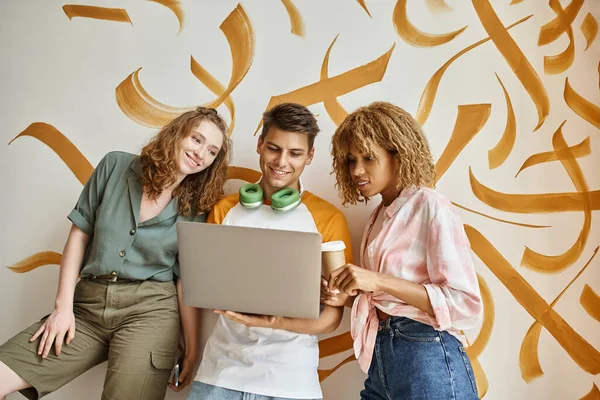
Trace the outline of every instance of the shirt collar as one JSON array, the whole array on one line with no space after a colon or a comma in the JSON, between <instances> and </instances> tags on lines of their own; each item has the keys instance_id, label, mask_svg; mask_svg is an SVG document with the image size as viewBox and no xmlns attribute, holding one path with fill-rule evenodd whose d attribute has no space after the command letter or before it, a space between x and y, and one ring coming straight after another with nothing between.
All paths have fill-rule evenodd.
<instances>
[{"instance_id":1,"label":"shirt collar","mask_svg":"<svg viewBox=\"0 0 600 400\"><path fill-rule=\"evenodd\" d=\"M406 202L418 189L413 183L403 189L395 200L389 205L385 211L387 217L393 217L400 209ZM380 205L383 206L383 201Z\"/></svg>"},{"instance_id":2,"label":"shirt collar","mask_svg":"<svg viewBox=\"0 0 600 400\"><path fill-rule=\"evenodd\" d=\"M299 191L299 196L302 197L305 191L305 188L303 184L301 178L300 180L300 177L298 181L300 190ZM261 180L262 182L262 177L254 184L258 184L260 185Z\"/></svg>"},{"instance_id":3,"label":"shirt collar","mask_svg":"<svg viewBox=\"0 0 600 400\"><path fill-rule=\"evenodd\" d=\"M134 174L130 175L127 179L131 205L136 222L137 224L139 221L139 214L142 196L141 175L142 170L141 163L141 159L139 156L133 159L129 167ZM156 216L140 224L140 226L153 224L161 222L174 216L179 214L178 199L174 197L163 210Z\"/></svg>"},{"instance_id":4,"label":"shirt collar","mask_svg":"<svg viewBox=\"0 0 600 400\"><path fill-rule=\"evenodd\" d=\"M141 174L142 169L141 166L141 157L137 156L132 161L130 165L130 169L139 177Z\"/></svg>"}]
</instances>

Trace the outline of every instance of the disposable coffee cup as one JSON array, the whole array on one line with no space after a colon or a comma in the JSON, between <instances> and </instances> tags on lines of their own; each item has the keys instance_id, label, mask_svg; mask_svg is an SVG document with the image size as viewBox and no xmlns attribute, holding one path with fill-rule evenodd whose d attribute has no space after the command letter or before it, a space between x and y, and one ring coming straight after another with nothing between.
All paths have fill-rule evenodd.
<instances>
[{"instance_id":1,"label":"disposable coffee cup","mask_svg":"<svg viewBox=\"0 0 600 400\"><path fill-rule=\"evenodd\" d=\"M330 242L322 243L322 274L325 279L329 281L330 275L333 271L341 267L346 264L345 255L345 249L346 247L344 241L334 241Z\"/></svg>"}]
</instances>

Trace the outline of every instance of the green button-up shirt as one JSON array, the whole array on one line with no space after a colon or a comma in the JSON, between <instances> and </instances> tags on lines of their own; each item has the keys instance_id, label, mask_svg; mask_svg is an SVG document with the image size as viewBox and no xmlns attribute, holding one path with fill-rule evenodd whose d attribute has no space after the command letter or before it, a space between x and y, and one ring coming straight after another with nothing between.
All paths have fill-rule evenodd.
<instances>
[{"instance_id":1,"label":"green button-up shirt","mask_svg":"<svg viewBox=\"0 0 600 400\"><path fill-rule=\"evenodd\" d=\"M189 217L182 216L178 211L177 200L174 199L155 217L139 224L139 217L142 195L142 188L140 180L141 166L139 156L123 152L110 152L100 162L86 184L75 207L68 217L72 222L90 237L80 276L99 275L106 275L116 271L118 278L137 280L151 279L161 281L173 280L173 274L179 276L179 272L176 222L180 220L187 221L204 222L206 218L205 214Z\"/></svg>"}]
</instances>

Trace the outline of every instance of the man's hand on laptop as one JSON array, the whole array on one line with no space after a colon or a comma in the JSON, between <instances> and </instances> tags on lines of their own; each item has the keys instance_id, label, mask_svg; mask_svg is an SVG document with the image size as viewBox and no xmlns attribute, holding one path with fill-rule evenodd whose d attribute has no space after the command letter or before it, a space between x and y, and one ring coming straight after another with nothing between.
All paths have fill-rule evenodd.
<instances>
[{"instance_id":1,"label":"man's hand on laptop","mask_svg":"<svg viewBox=\"0 0 600 400\"><path fill-rule=\"evenodd\" d=\"M276 323L279 317L267 315L251 314L239 313L232 311L214 310L215 313L222 315L227 318L233 321L244 325L250 327L273 327Z\"/></svg>"}]
</instances>

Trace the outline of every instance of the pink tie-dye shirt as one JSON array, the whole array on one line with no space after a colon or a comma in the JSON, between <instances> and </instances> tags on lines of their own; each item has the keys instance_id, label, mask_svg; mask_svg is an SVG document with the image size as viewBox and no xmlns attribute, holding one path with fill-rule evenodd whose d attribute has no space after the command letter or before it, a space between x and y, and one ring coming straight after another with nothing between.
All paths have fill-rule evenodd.
<instances>
[{"instance_id":1,"label":"pink tie-dye shirt","mask_svg":"<svg viewBox=\"0 0 600 400\"><path fill-rule=\"evenodd\" d=\"M390 275L424 285L427 292L434 312L432 316L384 292L362 293L357 296L352 308L351 331L354 342L354 351L362 370L367 372L371 362L378 328L377 308L392 316L403 316L430 325L440 331L444 330L455 336L465 345L466 341L461 331L475 327L481 320L483 309L478 282L470 252L470 245L459 217L449 201L432 189L409 186L403 190L396 200L386 209L382 229L373 240L369 240L370 232L382 205L375 209L364 232L360 252L361 266L380 273Z\"/></svg>"}]
</instances>

